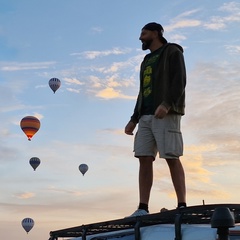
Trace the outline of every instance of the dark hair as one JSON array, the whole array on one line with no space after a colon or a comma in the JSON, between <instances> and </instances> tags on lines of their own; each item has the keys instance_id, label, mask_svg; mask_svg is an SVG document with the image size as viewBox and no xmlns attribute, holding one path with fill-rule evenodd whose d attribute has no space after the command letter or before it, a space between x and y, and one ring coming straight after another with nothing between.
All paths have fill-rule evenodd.
<instances>
[{"instance_id":1,"label":"dark hair","mask_svg":"<svg viewBox=\"0 0 240 240\"><path fill-rule=\"evenodd\" d=\"M159 38L163 44L167 43L167 41L163 36L164 29L163 28L161 25L155 22L151 22L147 24L141 29L144 29L152 31L157 31L158 33Z\"/></svg>"}]
</instances>

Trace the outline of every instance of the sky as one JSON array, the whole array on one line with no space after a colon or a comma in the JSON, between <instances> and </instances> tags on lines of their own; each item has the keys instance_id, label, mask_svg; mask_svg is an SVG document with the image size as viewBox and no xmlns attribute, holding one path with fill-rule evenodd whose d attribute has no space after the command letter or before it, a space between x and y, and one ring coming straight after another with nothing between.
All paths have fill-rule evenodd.
<instances>
[{"instance_id":1,"label":"sky","mask_svg":"<svg viewBox=\"0 0 240 240\"><path fill-rule=\"evenodd\" d=\"M133 136L124 135L124 128L132 114L139 88L139 66L147 51L142 51L139 39L141 28L148 22L160 22L164 29L164 37L170 42L178 43L183 47L187 74L186 101L186 113L182 120L182 131L184 142L184 154L181 159L186 174L187 196L187 206L206 204L229 203L239 203L240 125L239 93L240 59L240 1L232 1L148 0L13 0L0 0L0 117L1 121L0 134L0 229L1 239L36 240L48 239L50 231L92 223L122 218L129 215L136 210L138 203L138 160L133 155ZM176 197L165 160L157 158L154 164L154 181L149 206L151 213L156 213L162 208L172 209L176 208ZM29 142L19 125L24 116L36 116L42 123L38 131ZM21 220L27 217L34 219L35 225L27 235L21 225ZM47 82L54 77L61 79L61 86L54 95ZM30 157L38 157L42 162L34 172L29 163ZM78 166L83 163L87 164L90 168L84 176L79 172Z\"/></svg>"}]
</instances>

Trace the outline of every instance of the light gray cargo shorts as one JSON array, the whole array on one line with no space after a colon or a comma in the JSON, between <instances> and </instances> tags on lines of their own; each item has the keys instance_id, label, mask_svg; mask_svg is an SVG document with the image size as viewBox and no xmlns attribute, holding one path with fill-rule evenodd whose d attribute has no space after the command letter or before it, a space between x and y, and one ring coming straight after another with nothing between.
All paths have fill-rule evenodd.
<instances>
[{"instance_id":1,"label":"light gray cargo shorts","mask_svg":"<svg viewBox=\"0 0 240 240\"><path fill-rule=\"evenodd\" d=\"M162 119L157 119L152 115L144 115L140 118L137 132L135 136L134 143L134 157L149 156L153 156L155 160L158 151L160 158L171 159L179 159L179 157L183 155L183 143L182 134L180 129L181 115L173 114L168 114Z\"/></svg>"}]
</instances>

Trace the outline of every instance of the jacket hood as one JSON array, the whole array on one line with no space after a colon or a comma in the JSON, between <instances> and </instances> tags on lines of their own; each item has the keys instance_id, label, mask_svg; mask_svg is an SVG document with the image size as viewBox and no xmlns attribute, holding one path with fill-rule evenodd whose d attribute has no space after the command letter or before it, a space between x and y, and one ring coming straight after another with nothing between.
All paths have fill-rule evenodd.
<instances>
[{"instance_id":1,"label":"jacket hood","mask_svg":"<svg viewBox=\"0 0 240 240\"><path fill-rule=\"evenodd\" d=\"M177 47L183 54L184 51L182 47L183 46L178 45L180 44L172 43L166 43L165 46L166 44L165 48L169 46L174 46Z\"/></svg>"}]
</instances>

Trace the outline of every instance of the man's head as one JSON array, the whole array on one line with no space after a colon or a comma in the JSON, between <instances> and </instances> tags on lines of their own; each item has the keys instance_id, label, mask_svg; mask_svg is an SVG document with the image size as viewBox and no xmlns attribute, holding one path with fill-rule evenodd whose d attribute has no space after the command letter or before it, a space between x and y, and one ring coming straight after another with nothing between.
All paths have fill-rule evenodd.
<instances>
[{"instance_id":1,"label":"man's head","mask_svg":"<svg viewBox=\"0 0 240 240\"><path fill-rule=\"evenodd\" d=\"M142 29L142 31L139 39L142 41L142 49L144 50L149 49L151 45L155 38L156 39L157 39L163 44L167 43L167 41L163 36L164 29L163 28L160 24L153 22L146 24Z\"/></svg>"}]
</instances>

